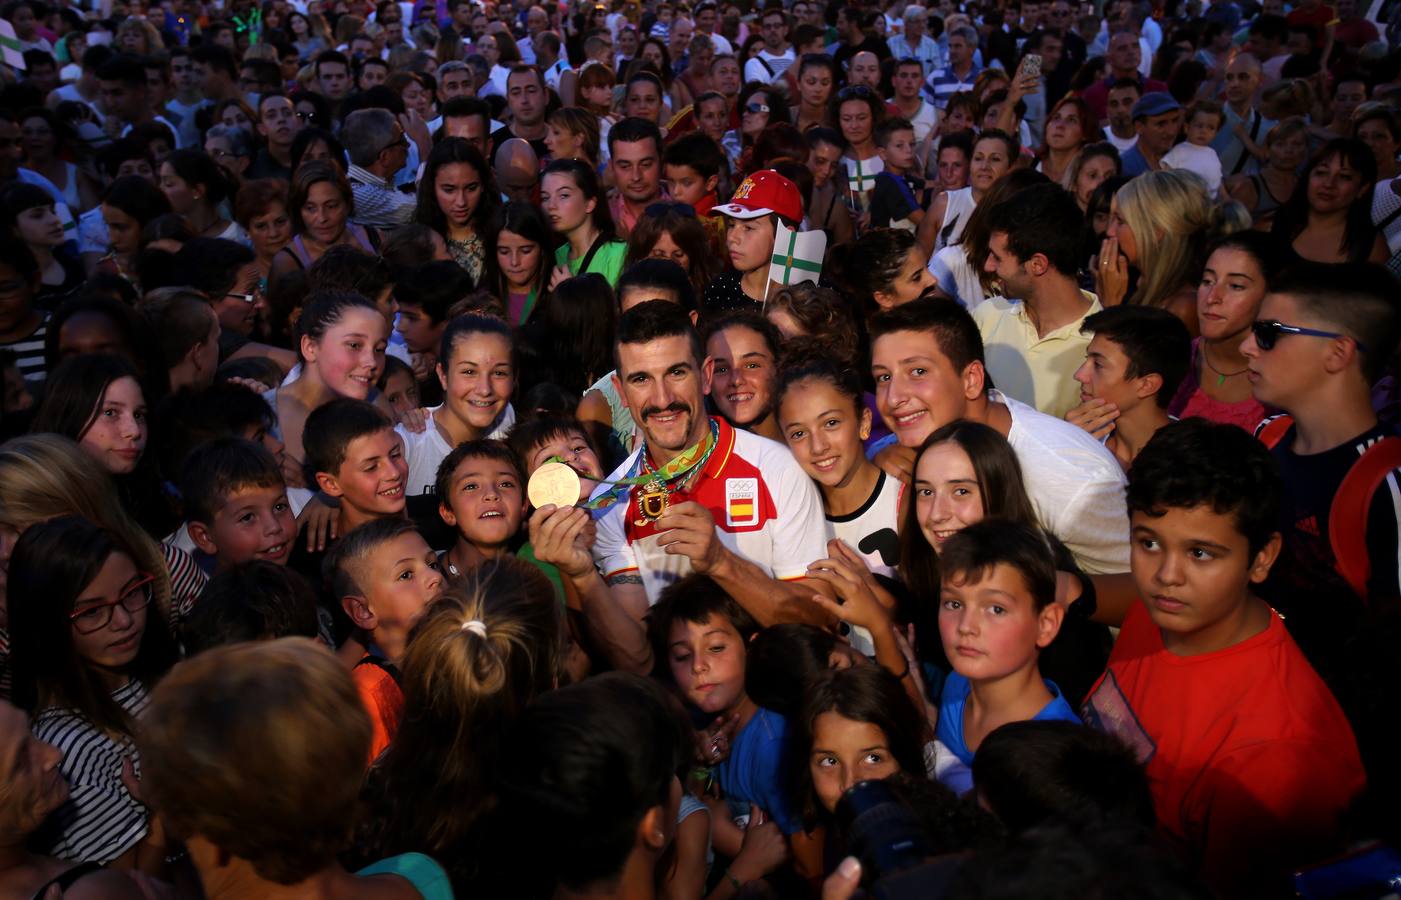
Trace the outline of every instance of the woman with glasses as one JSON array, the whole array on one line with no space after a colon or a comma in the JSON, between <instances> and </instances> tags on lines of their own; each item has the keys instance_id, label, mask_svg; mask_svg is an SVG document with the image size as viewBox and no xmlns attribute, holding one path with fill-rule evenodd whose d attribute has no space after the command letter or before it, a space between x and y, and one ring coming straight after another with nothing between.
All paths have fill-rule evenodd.
<instances>
[{"instance_id":1,"label":"woman with glasses","mask_svg":"<svg viewBox=\"0 0 1401 900\"><path fill-rule=\"evenodd\" d=\"M1239 349L1255 320L1266 293L1268 273L1279 272L1284 266L1281 249L1270 235L1256 231L1242 231L1215 242L1209 254L1196 291L1196 310L1200 335L1192 344L1192 365L1166 411L1175 418L1200 417L1223 424L1234 424L1252 432L1269 412L1254 396L1248 376L1248 361Z\"/></svg>"},{"instance_id":2,"label":"woman with glasses","mask_svg":"<svg viewBox=\"0 0 1401 900\"><path fill-rule=\"evenodd\" d=\"M83 518L68 516L33 525L17 540L9 566L8 621L12 640L13 694L16 705L31 716L33 736L62 750L59 772L68 785L68 797L51 819L56 828L42 849L55 857L159 874L169 847L162 829L148 818L147 808L129 793L138 762L134 742L137 719L147 704L149 690L175 663L177 650L167 622L154 607L156 576L137 565L138 552L114 534Z\"/></svg>"},{"instance_id":3,"label":"woman with glasses","mask_svg":"<svg viewBox=\"0 0 1401 900\"><path fill-rule=\"evenodd\" d=\"M1339 138L1328 142L1313 157L1290 198L1276 214L1271 233L1287 241L1296 256L1307 261L1325 263L1358 262L1386 262L1390 255L1385 241L1371 221L1372 194L1377 172L1376 160L1370 148L1356 138Z\"/></svg>"},{"instance_id":4,"label":"woman with glasses","mask_svg":"<svg viewBox=\"0 0 1401 900\"><path fill-rule=\"evenodd\" d=\"M430 227L443 236L453 260L468 273L475 285L481 283L486 263L486 223L490 222L500 202L493 172L476 148L463 138L445 138L435 145L428 158L418 189L415 221Z\"/></svg>"},{"instance_id":5,"label":"woman with glasses","mask_svg":"<svg viewBox=\"0 0 1401 900\"><path fill-rule=\"evenodd\" d=\"M205 151L219 166L235 188L242 183L244 177L253 161L255 150L252 134L248 129L217 124L211 127L207 133L204 144Z\"/></svg>"},{"instance_id":6,"label":"woman with glasses","mask_svg":"<svg viewBox=\"0 0 1401 900\"><path fill-rule=\"evenodd\" d=\"M859 221L869 215L870 200L875 186L875 176L884 169L874 138L875 129L886 117L885 104L875 91L864 85L853 85L840 90L834 102L834 114L841 132L848 145L843 161L849 190L854 206L854 211ZM864 226L858 224L858 232Z\"/></svg>"},{"instance_id":7,"label":"woman with glasses","mask_svg":"<svg viewBox=\"0 0 1401 900\"><path fill-rule=\"evenodd\" d=\"M824 54L804 54L798 64L797 81L798 105L792 110L793 122L801 133L813 127L828 127L834 125L831 104L832 95L838 79L836 68L831 56Z\"/></svg>"},{"instance_id":8,"label":"woman with glasses","mask_svg":"<svg viewBox=\"0 0 1401 900\"><path fill-rule=\"evenodd\" d=\"M233 194L233 186L225 173L209 154L201 150L188 148L176 151L159 167L160 186L170 203L172 211L184 217L198 236L225 239L247 244L248 236L237 223L225 218L221 210L223 202Z\"/></svg>"},{"instance_id":9,"label":"woman with glasses","mask_svg":"<svg viewBox=\"0 0 1401 900\"><path fill-rule=\"evenodd\" d=\"M758 136L771 122L788 121L790 117L786 101L781 93L759 82L749 82L741 89L736 107L740 118L740 127L726 133L721 143L728 159L734 160L736 180L751 169L750 160L753 145Z\"/></svg>"}]
</instances>

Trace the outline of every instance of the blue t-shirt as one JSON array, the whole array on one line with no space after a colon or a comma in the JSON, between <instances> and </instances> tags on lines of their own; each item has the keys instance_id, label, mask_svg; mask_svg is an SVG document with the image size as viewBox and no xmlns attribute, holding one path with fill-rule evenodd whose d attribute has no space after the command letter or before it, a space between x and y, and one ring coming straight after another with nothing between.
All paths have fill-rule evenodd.
<instances>
[{"instance_id":1,"label":"blue t-shirt","mask_svg":"<svg viewBox=\"0 0 1401 900\"><path fill-rule=\"evenodd\" d=\"M366 877L387 874L396 875L409 881L425 900L453 900L454 895L447 872L432 858L420 853L406 853L379 861L356 872L357 877Z\"/></svg>"},{"instance_id":2,"label":"blue t-shirt","mask_svg":"<svg viewBox=\"0 0 1401 900\"><path fill-rule=\"evenodd\" d=\"M944 682L935 737L954 754L962 765L941 774L939 780L961 796L973 788L971 766L975 755L964 742L963 727L964 709L971 687L967 678L956 672L950 672ZM1053 699L1032 718L1037 721L1071 721L1081 724L1081 720L1053 682L1043 679Z\"/></svg>"},{"instance_id":3,"label":"blue t-shirt","mask_svg":"<svg viewBox=\"0 0 1401 900\"><path fill-rule=\"evenodd\" d=\"M716 775L727 802L739 813L748 815L750 802L757 805L788 835L802 830L801 820L793 808L788 792L786 749L789 727L785 718L777 712L760 707L745 727L735 735L729 757L716 768Z\"/></svg>"},{"instance_id":4,"label":"blue t-shirt","mask_svg":"<svg viewBox=\"0 0 1401 900\"><path fill-rule=\"evenodd\" d=\"M1136 144L1121 156L1121 172L1123 176L1129 178L1144 174L1152 170L1149 164Z\"/></svg>"}]
</instances>

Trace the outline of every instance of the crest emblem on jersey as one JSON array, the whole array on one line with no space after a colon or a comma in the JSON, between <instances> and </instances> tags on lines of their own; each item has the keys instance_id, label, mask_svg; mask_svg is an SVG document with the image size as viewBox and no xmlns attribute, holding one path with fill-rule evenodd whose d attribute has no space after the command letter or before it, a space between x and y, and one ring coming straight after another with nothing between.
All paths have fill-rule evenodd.
<instances>
[{"instance_id":1,"label":"crest emblem on jersey","mask_svg":"<svg viewBox=\"0 0 1401 900\"><path fill-rule=\"evenodd\" d=\"M727 526L750 526L758 523L758 478L731 478L725 480L725 500L726 522Z\"/></svg>"}]
</instances>

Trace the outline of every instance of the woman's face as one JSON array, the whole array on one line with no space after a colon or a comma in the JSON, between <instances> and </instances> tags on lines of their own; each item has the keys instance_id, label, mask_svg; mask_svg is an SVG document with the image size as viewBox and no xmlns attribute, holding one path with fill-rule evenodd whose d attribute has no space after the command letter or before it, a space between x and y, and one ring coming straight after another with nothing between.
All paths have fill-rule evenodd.
<instances>
[{"instance_id":1,"label":"woman's face","mask_svg":"<svg viewBox=\"0 0 1401 900\"><path fill-rule=\"evenodd\" d=\"M515 386L511 344L504 336L495 333L477 332L460 335L453 343L450 360L438 366L438 375L444 390L445 401L453 415L483 433L497 420L509 402Z\"/></svg>"},{"instance_id":2,"label":"woman's face","mask_svg":"<svg viewBox=\"0 0 1401 900\"><path fill-rule=\"evenodd\" d=\"M769 104L769 97L765 92L759 91L750 96L741 112L741 133L752 137L758 134L769 123L771 115L771 108Z\"/></svg>"},{"instance_id":3,"label":"woman's face","mask_svg":"<svg viewBox=\"0 0 1401 900\"><path fill-rule=\"evenodd\" d=\"M51 248L61 245L65 240L62 222L56 213L54 205L50 204L30 208L21 212L16 219L16 235L21 241L32 246Z\"/></svg>"},{"instance_id":4,"label":"woman's face","mask_svg":"<svg viewBox=\"0 0 1401 900\"><path fill-rule=\"evenodd\" d=\"M688 66L691 71L697 73L707 73L712 63L715 54L714 47L707 39L700 41L693 41L691 47Z\"/></svg>"},{"instance_id":5,"label":"woman's face","mask_svg":"<svg viewBox=\"0 0 1401 900\"><path fill-rule=\"evenodd\" d=\"M527 290L533 285L541 260L541 248L539 244L511 231L502 229L498 235L496 252L497 265L505 276L509 286L522 291Z\"/></svg>"},{"instance_id":6,"label":"woman's face","mask_svg":"<svg viewBox=\"0 0 1401 900\"><path fill-rule=\"evenodd\" d=\"M226 126L240 128L252 132L252 124L248 116L238 104L230 104L225 107L220 116L220 123Z\"/></svg>"},{"instance_id":7,"label":"woman's face","mask_svg":"<svg viewBox=\"0 0 1401 900\"><path fill-rule=\"evenodd\" d=\"M570 175L563 173L550 173L543 178L541 190L541 204L551 228L558 233L567 234L584 224L594 209L597 200L587 198Z\"/></svg>"},{"instance_id":8,"label":"woman's face","mask_svg":"<svg viewBox=\"0 0 1401 900\"><path fill-rule=\"evenodd\" d=\"M803 104L810 107L824 107L830 101L832 89L832 72L824 66L814 65L804 70L799 81L799 93Z\"/></svg>"},{"instance_id":9,"label":"woman's face","mask_svg":"<svg viewBox=\"0 0 1401 900\"><path fill-rule=\"evenodd\" d=\"M237 182L241 180L243 174L251 163L251 158L235 156L230 141L225 137L207 137L204 149L233 181Z\"/></svg>"},{"instance_id":10,"label":"woman's face","mask_svg":"<svg viewBox=\"0 0 1401 900\"><path fill-rule=\"evenodd\" d=\"M107 227L111 249L116 254L127 256L137 253L140 247L140 238L141 226L139 221L116 207L104 203L101 208L104 222Z\"/></svg>"},{"instance_id":11,"label":"woman's face","mask_svg":"<svg viewBox=\"0 0 1401 900\"><path fill-rule=\"evenodd\" d=\"M432 101L431 94L416 81L410 81L400 94L406 109L416 111L426 122L432 118L431 111Z\"/></svg>"},{"instance_id":12,"label":"woman's face","mask_svg":"<svg viewBox=\"0 0 1401 900\"><path fill-rule=\"evenodd\" d=\"M311 185L301 211L301 217L307 234L322 245L330 245L339 240L344 233L349 213L349 209L341 192L331 182L319 182Z\"/></svg>"},{"instance_id":13,"label":"woman's face","mask_svg":"<svg viewBox=\"0 0 1401 900\"><path fill-rule=\"evenodd\" d=\"M887 290L876 292L874 299L882 309L890 309L917 299L928 289L936 285L936 280L928 268L928 253L917 243L907 251L899 270Z\"/></svg>"},{"instance_id":14,"label":"woman's face","mask_svg":"<svg viewBox=\"0 0 1401 900\"><path fill-rule=\"evenodd\" d=\"M295 114L302 124L306 126L319 124L317 119L318 113L315 105L309 101L303 100L297 102L294 107ZM325 141L317 140L307 147L301 161L318 160L330 160L332 151Z\"/></svg>"},{"instance_id":15,"label":"woman's face","mask_svg":"<svg viewBox=\"0 0 1401 900\"><path fill-rule=\"evenodd\" d=\"M873 127L871 109L865 101L853 99L841 103L839 109L839 125L845 139L852 145L863 145L871 139Z\"/></svg>"},{"instance_id":16,"label":"woman's face","mask_svg":"<svg viewBox=\"0 0 1401 900\"><path fill-rule=\"evenodd\" d=\"M1367 145L1375 157L1379 171L1386 171L1395 165L1398 148L1398 141L1383 121L1378 119L1370 119L1363 122L1357 129L1356 136Z\"/></svg>"},{"instance_id":17,"label":"woman's face","mask_svg":"<svg viewBox=\"0 0 1401 900\"><path fill-rule=\"evenodd\" d=\"M635 58L638 48L638 35L635 29L629 28L625 28L618 34L617 48L622 58L627 59L631 59Z\"/></svg>"},{"instance_id":18,"label":"woman's face","mask_svg":"<svg viewBox=\"0 0 1401 900\"><path fill-rule=\"evenodd\" d=\"M418 408L420 404L418 386L412 372L397 370L386 378L384 388L384 397L399 418L412 410Z\"/></svg>"},{"instance_id":19,"label":"woman's face","mask_svg":"<svg viewBox=\"0 0 1401 900\"><path fill-rule=\"evenodd\" d=\"M79 445L109 473L116 475L128 474L136 468L147 441L147 411L142 389L134 378L124 377L115 380L107 386L95 410L93 420L79 437Z\"/></svg>"},{"instance_id":20,"label":"woman's face","mask_svg":"<svg viewBox=\"0 0 1401 900\"><path fill-rule=\"evenodd\" d=\"M974 120L972 113L966 106L961 105L952 108L946 114L940 125L940 133L944 135L954 134L972 128Z\"/></svg>"},{"instance_id":21,"label":"woman's face","mask_svg":"<svg viewBox=\"0 0 1401 900\"><path fill-rule=\"evenodd\" d=\"M173 211L181 215L188 215L197 205L199 201L197 186L190 184L181 178L170 163L166 162L160 165L160 186L170 204Z\"/></svg>"},{"instance_id":22,"label":"woman's face","mask_svg":"<svg viewBox=\"0 0 1401 900\"><path fill-rule=\"evenodd\" d=\"M811 148L808 161L809 167L813 174L814 187L822 187L829 183L835 175L841 165L841 152L839 148L833 145L825 143L818 143Z\"/></svg>"},{"instance_id":23,"label":"woman's face","mask_svg":"<svg viewBox=\"0 0 1401 900\"><path fill-rule=\"evenodd\" d=\"M123 52L142 56L146 51L146 39L144 33L138 28L132 27L119 30L119 43Z\"/></svg>"},{"instance_id":24,"label":"woman's face","mask_svg":"<svg viewBox=\"0 0 1401 900\"><path fill-rule=\"evenodd\" d=\"M889 741L883 730L876 725L847 718L836 711L828 711L817 715L812 728L812 745L808 763L815 793L823 807L833 813L842 794L856 783L868 780L882 780L898 773L900 769L889 746Z\"/></svg>"},{"instance_id":25,"label":"woman's face","mask_svg":"<svg viewBox=\"0 0 1401 900\"><path fill-rule=\"evenodd\" d=\"M1137 265L1139 259L1134 232L1123 217L1117 196L1115 196L1111 203L1106 236L1115 239L1118 243L1119 250L1130 264Z\"/></svg>"},{"instance_id":26,"label":"woman's face","mask_svg":"<svg viewBox=\"0 0 1401 900\"><path fill-rule=\"evenodd\" d=\"M662 109L662 99L661 94L656 85L648 81L638 81L628 87L625 102L625 110L628 116L641 118L654 122L659 122Z\"/></svg>"},{"instance_id":27,"label":"woman's face","mask_svg":"<svg viewBox=\"0 0 1401 900\"><path fill-rule=\"evenodd\" d=\"M1074 104L1063 104L1055 110L1046 127L1046 145L1054 150L1070 150L1080 146L1085 141L1084 126L1079 110Z\"/></svg>"},{"instance_id":28,"label":"woman's face","mask_svg":"<svg viewBox=\"0 0 1401 900\"><path fill-rule=\"evenodd\" d=\"M1237 248L1223 247L1213 252L1207 262L1197 291L1197 311L1200 335L1208 341L1216 341L1243 335L1254 321L1266 293L1266 279L1255 257Z\"/></svg>"},{"instance_id":29,"label":"woman's face","mask_svg":"<svg viewBox=\"0 0 1401 900\"><path fill-rule=\"evenodd\" d=\"M1290 135L1270 142L1268 146L1268 158L1270 165L1277 169L1295 171L1304 163L1308 149L1306 134L1300 130Z\"/></svg>"},{"instance_id":30,"label":"woman's face","mask_svg":"<svg viewBox=\"0 0 1401 900\"><path fill-rule=\"evenodd\" d=\"M995 129L1004 103L996 103L989 106L984 113L981 125L982 130Z\"/></svg>"},{"instance_id":31,"label":"woman's face","mask_svg":"<svg viewBox=\"0 0 1401 900\"><path fill-rule=\"evenodd\" d=\"M970 162L970 182L975 192L979 194L986 191L1010 169L1011 161L1005 143L999 139L979 140L975 145L972 158Z\"/></svg>"},{"instance_id":32,"label":"woman's face","mask_svg":"<svg viewBox=\"0 0 1401 900\"><path fill-rule=\"evenodd\" d=\"M1307 192L1309 207L1314 214L1324 215L1345 210L1351 206L1370 186L1361 173L1355 169L1339 154L1323 160L1310 171Z\"/></svg>"},{"instance_id":33,"label":"woman's face","mask_svg":"<svg viewBox=\"0 0 1401 900\"><path fill-rule=\"evenodd\" d=\"M87 664L119 677L137 657L146 625L150 594L147 585L141 585L145 577L126 553L112 552L90 584L84 588L74 603L71 630L75 651ZM110 620L102 627L84 634L90 621L99 621L110 614Z\"/></svg>"},{"instance_id":34,"label":"woman's face","mask_svg":"<svg viewBox=\"0 0 1401 900\"><path fill-rule=\"evenodd\" d=\"M917 516L923 536L936 550L951 536L967 526L981 521L985 515L982 487L978 482L975 470L967 453L956 442L948 441L927 448L918 459L915 470L914 492Z\"/></svg>"},{"instance_id":35,"label":"woman's face","mask_svg":"<svg viewBox=\"0 0 1401 900\"><path fill-rule=\"evenodd\" d=\"M26 157L33 159L48 159L53 155L55 146L55 134L49 123L42 118L32 117L23 121L21 125L21 141Z\"/></svg>"},{"instance_id":36,"label":"woman's face","mask_svg":"<svg viewBox=\"0 0 1401 900\"><path fill-rule=\"evenodd\" d=\"M1076 181L1075 188L1076 199L1082 209L1088 208L1089 201L1095 189L1107 179L1114 176L1116 171L1114 163L1109 158L1102 156L1094 156L1084 162L1080 168Z\"/></svg>"},{"instance_id":37,"label":"woman's face","mask_svg":"<svg viewBox=\"0 0 1401 900\"><path fill-rule=\"evenodd\" d=\"M489 34L484 36L477 41L478 52L482 54L488 65L494 67L499 63L500 55L495 36Z\"/></svg>"},{"instance_id":38,"label":"woman's face","mask_svg":"<svg viewBox=\"0 0 1401 900\"><path fill-rule=\"evenodd\" d=\"M438 205L451 227L463 228L467 227L480 204L482 196L482 177L470 163L454 162L443 165L437 170L434 180L434 192Z\"/></svg>"},{"instance_id":39,"label":"woman's face","mask_svg":"<svg viewBox=\"0 0 1401 900\"><path fill-rule=\"evenodd\" d=\"M938 156L938 166L940 185L947 191L958 190L968 186L969 180L970 160L963 150L955 147L940 149Z\"/></svg>"},{"instance_id":40,"label":"woman's face","mask_svg":"<svg viewBox=\"0 0 1401 900\"><path fill-rule=\"evenodd\" d=\"M299 14L294 13L289 20L289 25L294 36L299 40L307 38L310 32L310 27L307 18Z\"/></svg>"},{"instance_id":41,"label":"woman's face","mask_svg":"<svg viewBox=\"0 0 1401 900\"><path fill-rule=\"evenodd\" d=\"M249 223L248 233L255 253L262 259L269 259L291 240L291 221L285 206L280 203L273 203L264 214L253 217Z\"/></svg>"},{"instance_id":42,"label":"woman's face","mask_svg":"<svg viewBox=\"0 0 1401 900\"><path fill-rule=\"evenodd\" d=\"M840 392L827 379L809 378L790 386L784 394L778 412L778 423L790 451L807 474L823 488L836 488L849 483L865 461L863 441L870 434L871 414Z\"/></svg>"},{"instance_id":43,"label":"woman's face","mask_svg":"<svg viewBox=\"0 0 1401 900\"><path fill-rule=\"evenodd\" d=\"M655 42L650 41L641 46L641 58L645 61L650 63L656 67L659 73L663 71L664 60L661 46Z\"/></svg>"},{"instance_id":44,"label":"woman's face","mask_svg":"<svg viewBox=\"0 0 1401 900\"><path fill-rule=\"evenodd\" d=\"M389 330L388 322L379 312L362 307L353 307L344 311L340 320L330 326L318 342L307 336L302 339L303 355L309 366L314 366L323 383L337 395L364 400L377 382L382 366Z\"/></svg>"},{"instance_id":45,"label":"woman's face","mask_svg":"<svg viewBox=\"0 0 1401 900\"><path fill-rule=\"evenodd\" d=\"M580 159L584 158L582 150L583 144L583 137L553 123L548 123L545 141L552 159Z\"/></svg>"},{"instance_id":46,"label":"woman's face","mask_svg":"<svg viewBox=\"0 0 1401 900\"><path fill-rule=\"evenodd\" d=\"M670 260L678 264L685 271L690 272L690 259L685 250L680 247L670 232L664 230L658 236L649 254L649 258Z\"/></svg>"}]
</instances>

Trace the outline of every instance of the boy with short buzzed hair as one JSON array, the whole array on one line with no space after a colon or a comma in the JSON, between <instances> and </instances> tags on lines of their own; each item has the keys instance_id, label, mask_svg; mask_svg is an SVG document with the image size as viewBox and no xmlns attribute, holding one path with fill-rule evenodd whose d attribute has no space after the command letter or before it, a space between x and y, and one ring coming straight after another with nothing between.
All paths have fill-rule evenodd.
<instances>
[{"instance_id":1,"label":"boy with short buzzed hair","mask_svg":"<svg viewBox=\"0 0 1401 900\"><path fill-rule=\"evenodd\" d=\"M501 440L484 439L462 442L442 461L437 472L436 495L439 499L439 516L456 534L454 545L442 555L443 570L452 577L460 577L489 560L511 552L525 513L525 480L515 453Z\"/></svg>"},{"instance_id":2,"label":"boy with short buzzed hair","mask_svg":"<svg viewBox=\"0 0 1401 900\"><path fill-rule=\"evenodd\" d=\"M918 168L914 126L907 120L896 116L884 121L875 128L874 139L884 169L876 175L871 206L871 224L875 227L890 227L914 231L926 213L920 199L924 189L923 181L914 174Z\"/></svg>"},{"instance_id":3,"label":"boy with short buzzed hair","mask_svg":"<svg viewBox=\"0 0 1401 900\"><path fill-rule=\"evenodd\" d=\"M1236 427L1193 418L1161 428L1133 462L1127 493L1132 529L1131 571L1141 599L1128 610L1106 671L1081 710L1086 722L1123 739L1146 767L1161 832L1222 896L1260 897L1288 893L1290 872L1343 848L1342 816L1366 785L1354 732L1338 704L1274 610L1252 590L1267 578L1282 545L1277 528L1281 482L1267 450Z\"/></svg>"},{"instance_id":4,"label":"boy with short buzzed hair","mask_svg":"<svg viewBox=\"0 0 1401 900\"><path fill-rule=\"evenodd\" d=\"M321 491L340 500L339 533L344 534L366 522L378 518L402 517L405 509L405 484L408 468L404 457L403 442L394 429L394 424L383 412L367 401L341 398L319 406L307 417L304 437L305 467Z\"/></svg>"},{"instance_id":5,"label":"boy with short buzzed hair","mask_svg":"<svg viewBox=\"0 0 1401 900\"><path fill-rule=\"evenodd\" d=\"M276 460L264 447L240 438L221 438L197 447L186 462L180 488L190 537L201 552L214 558L216 571L257 559L285 566L292 551L296 525L283 476Z\"/></svg>"}]
</instances>

